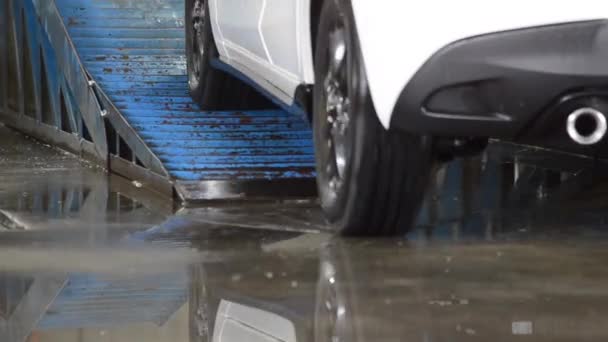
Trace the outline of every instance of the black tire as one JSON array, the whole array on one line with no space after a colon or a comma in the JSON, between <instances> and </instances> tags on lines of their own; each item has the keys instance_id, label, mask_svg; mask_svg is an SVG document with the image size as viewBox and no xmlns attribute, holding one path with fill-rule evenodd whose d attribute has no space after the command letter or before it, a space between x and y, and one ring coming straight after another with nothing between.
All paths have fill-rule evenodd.
<instances>
[{"instance_id":1,"label":"black tire","mask_svg":"<svg viewBox=\"0 0 608 342\"><path fill-rule=\"evenodd\" d=\"M200 106L204 110L244 110L267 109L275 108L276 105L247 84L236 78L216 68L212 67L211 62L220 58L212 32L208 4L206 0L186 0L185 18L186 36L186 46L188 81L191 96ZM194 29L197 22L199 29Z\"/></svg>"},{"instance_id":2,"label":"black tire","mask_svg":"<svg viewBox=\"0 0 608 342\"><path fill-rule=\"evenodd\" d=\"M324 3L321 15L316 45L315 64L314 110L313 119L319 193L322 206L328 219L340 233L347 235L367 235L384 236L404 234L410 230L416 218L424 198L425 191L434 167L432 137L389 131L383 128L377 116L370 96L350 0L329 0ZM342 105L334 105L336 91L341 92L346 99ZM347 122L347 129L335 129L336 122ZM337 150L342 151L344 163L337 163ZM340 65L340 69L335 65L330 69L330 55L334 56L333 63ZM346 108L346 118L338 119L345 114L335 108ZM345 132L339 139L334 135L336 131ZM343 37L344 50L337 42ZM340 63L337 56L345 55ZM345 165L340 169L337 164ZM335 80L331 79L330 70Z\"/></svg>"}]
</instances>

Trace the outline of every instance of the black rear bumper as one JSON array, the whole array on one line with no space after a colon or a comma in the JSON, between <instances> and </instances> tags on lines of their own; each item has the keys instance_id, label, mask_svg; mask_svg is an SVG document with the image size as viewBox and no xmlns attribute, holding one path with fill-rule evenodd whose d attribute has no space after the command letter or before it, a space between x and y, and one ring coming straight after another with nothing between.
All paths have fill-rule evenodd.
<instances>
[{"instance_id":1,"label":"black rear bumper","mask_svg":"<svg viewBox=\"0 0 608 342\"><path fill-rule=\"evenodd\" d=\"M474 37L453 43L442 49L426 62L404 89L396 106L390 127L413 132L454 137L480 136L517 140L526 139L530 132L538 133L538 122L564 119L563 126L565 130L564 112L574 105L572 101L598 103L595 91L608 90L608 20L569 23L503 32Z\"/></svg>"}]
</instances>

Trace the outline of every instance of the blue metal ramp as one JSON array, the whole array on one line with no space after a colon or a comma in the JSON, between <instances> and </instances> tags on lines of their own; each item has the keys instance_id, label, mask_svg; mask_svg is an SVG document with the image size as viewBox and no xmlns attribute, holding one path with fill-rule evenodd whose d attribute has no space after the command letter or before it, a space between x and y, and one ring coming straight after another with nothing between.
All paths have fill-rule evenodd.
<instances>
[{"instance_id":1,"label":"blue metal ramp","mask_svg":"<svg viewBox=\"0 0 608 342\"><path fill-rule=\"evenodd\" d=\"M44 7L39 1L25 0L40 15L43 35L49 35L49 56L54 54L59 73L71 74L73 69L84 69L84 77L98 102L99 116L103 116L103 127L92 128L85 124L79 137L85 141L105 140L100 153L105 158L110 170L187 202L206 200L250 197L305 196L314 194L314 160L311 128L303 118L276 109L241 112L202 112L188 95L183 17L185 0L55 0ZM90 111L79 102L60 99L83 112ZM17 12L20 1L9 0L9 14ZM61 57L65 49L73 50L74 58ZM62 27L46 24L54 20L58 16ZM64 39L57 39L63 29ZM67 79L67 86L77 87ZM96 134L105 138L91 139ZM20 25L15 25L15 33L19 31ZM24 13L29 10L25 4Z\"/></svg>"}]
</instances>

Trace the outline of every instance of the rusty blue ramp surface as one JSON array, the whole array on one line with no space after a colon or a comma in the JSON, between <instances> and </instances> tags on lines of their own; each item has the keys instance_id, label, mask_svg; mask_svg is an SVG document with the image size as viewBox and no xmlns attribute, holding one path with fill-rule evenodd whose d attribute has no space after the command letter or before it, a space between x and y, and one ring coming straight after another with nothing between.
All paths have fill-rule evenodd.
<instances>
[{"instance_id":1,"label":"rusty blue ramp surface","mask_svg":"<svg viewBox=\"0 0 608 342\"><path fill-rule=\"evenodd\" d=\"M303 118L278 110L243 112L202 112L189 96L187 83L183 16L185 0L55 0L86 69L147 145L160 159L171 176L189 193L217 191L210 189L197 190L195 184L202 181L220 182L294 180L311 180L314 175L314 158L310 126Z\"/></svg>"}]
</instances>

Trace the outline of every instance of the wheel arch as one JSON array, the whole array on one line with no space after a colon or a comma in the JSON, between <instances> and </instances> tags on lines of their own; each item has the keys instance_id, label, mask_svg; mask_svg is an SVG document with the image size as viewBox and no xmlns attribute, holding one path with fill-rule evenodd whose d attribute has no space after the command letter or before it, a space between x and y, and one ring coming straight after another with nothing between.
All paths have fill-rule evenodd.
<instances>
[{"instance_id":1,"label":"wheel arch","mask_svg":"<svg viewBox=\"0 0 608 342\"><path fill-rule=\"evenodd\" d=\"M381 41L391 42L400 40L389 38L400 34L393 31L393 26L382 23L383 16L387 10L401 13L402 2L391 3L388 9L384 6L375 6L371 0L348 0L352 6L356 32L359 39L359 45L368 80L372 102L384 128L389 129L395 104L408 79L398 72L391 72L392 69L401 70L398 66L409 65L407 57L402 60L395 57L386 60L385 46L378 47L377 37L381 37ZM309 26L311 39L310 44L313 56L312 63L306 67L314 69L314 56L316 48L316 41L322 8L326 1L336 1L334 0L303 0L309 2L310 16ZM374 14L368 19L369 13ZM383 24L379 29L378 24Z\"/></svg>"},{"instance_id":2,"label":"wheel arch","mask_svg":"<svg viewBox=\"0 0 608 342\"><path fill-rule=\"evenodd\" d=\"M313 122L312 113L313 94L312 89L315 81L314 76L316 44L318 29L320 21L321 10L326 0L302 0L302 8L306 10L301 13L306 15L300 18L300 34L304 33L305 39L300 40L299 45L300 57L303 62L302 69L302 76L304 80L296 89L294 95L294 105L302 109L309 122ZM311 75L307 81L306 74ZM309 58L304 57L306 54L310 54Z\"/></svg>"}]
</instances>

